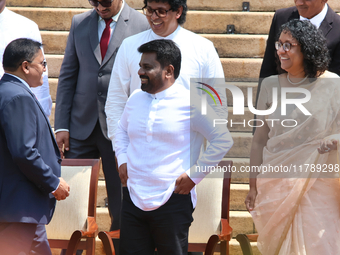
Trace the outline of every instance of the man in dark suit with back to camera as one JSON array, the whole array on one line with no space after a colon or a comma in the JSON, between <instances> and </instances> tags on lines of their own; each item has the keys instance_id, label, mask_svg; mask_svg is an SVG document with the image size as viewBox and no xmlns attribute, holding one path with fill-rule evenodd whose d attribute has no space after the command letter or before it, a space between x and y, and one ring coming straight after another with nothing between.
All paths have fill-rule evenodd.
<instances>
[{"instance_id":1,"label":"man in dark suit with back to camera","mask_svg":"<svg viewBox=\"0 0 340 255\"><path fill-rule=\"evenodd\" d=\"M27 254L47 255L51 253L46 235L45 226L51 220L54 210L56 200L64 200L69 194L69 185L60 177L61 165L60 153L47 117L44 112L42 107L32 92L30 88L41 86L43 82L42 75L46 68L46 63L41 48L41 43L28 39L18 39L13 41L6 47L3 57L3 65L5 73L0 82L0 248L0 253L8 255Z\"/></svg>"},{"instance_id":2,"label":"man in dark suit with back to camera","mask_svg":"<svg viewBox=\"0 0 340 255\"><path fill-rule=\"evenodd\" d=\"M121 183L116 169L115 156L111 143L107 136L107 127L104 109L111 72L118 49L125 38L150 28L144 15L130 7L122 0L88 0L94 9L79 15L75 15L73 18L59 78L56 102L55 119L56 138L60 151L67 158L102 158L103 168L107 188L109 210L112 222L110 230L119 230L119 221L121 206Z\"/></svg>"},{"instance_id":3,"label":"man in dark suit with back to camera","mask_svg":"<svg viewBox=\"0 0 340 255\"><path fill-rule=\"evenodd\" d=\"M275 45L276 38L279 32L281 25L284 24L293 19L308 20L318 28L321 30L327 41L327 46L329 50L331 61L329 67L329 71L336 73L340 76L340 16L335 13L328 5L326 0L295 0L295 6L293 7L277 10L273 18L268 38L265 52L260 72L260 79L263 79L272 75L278 74L277 67L275 60L275 56L276 52ZM257 92L256 102L259 95L261 80Z\"/></svg>"}]
</instances>

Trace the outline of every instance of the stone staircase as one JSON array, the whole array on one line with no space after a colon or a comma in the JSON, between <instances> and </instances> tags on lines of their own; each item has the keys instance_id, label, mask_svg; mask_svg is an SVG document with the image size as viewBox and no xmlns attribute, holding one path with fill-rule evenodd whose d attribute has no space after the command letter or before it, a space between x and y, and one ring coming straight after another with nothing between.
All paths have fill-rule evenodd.
<instances>
[{"instance_id":1,"label":"stone staircase","mask_svg":"<svg viewBox=\"0 0 340 255\"><path fill-rule=\"evenodd\" d=\"M184 27L190 30L200 34L213 42L218 51L224 70L226 81L241 88L245 96L248 87L253 87L253 99L255 98L257 86L257 80L266 44L267 35L275 10L293 5L294 1L279 0L275 1L269 0L250 0L250 12L242 12L242 0L188 0L189 13ZM54 103L56 98L57 83L72 16L86 11L92 8L86 0L69 0L65 1L55 0L7 0L7 7L12 10L31 19L37 23L41 31L49 72L50 91ZM244 173L232 173L230 224L234 229L233 234L234 238L238 233L256 233L250 214L245 210L244 199L248 191L248 176ZM250 127L244 127L236 124L231 130L235 145L225 157L233 160L238 171L241 166L249 165L249 158L252 136ZM105 184L101 173L98 192L97 222L100 230L108 230L109 220L108 210L104 206L104 198L106 197ZM229 118L236 122L244 119L249 120L254 117L246 107L244 117L233 116L232 109L233 101L230 93L228 93ZM230 246L230 255L236 255L243 254L236 240L232 239ZM130 6L140 10L142 6L142 0L125 0ZM340 0L329 0L328 4L336 11L340 11ZM228 24L233 24L235 28L235 34L226 34ZM98 240L96 254L104 254L100 243ZM49 118L53 127L54 121L54 110ZM255 254L259 254L255 242L254 247Z\"/></svg>"}]
</instances>

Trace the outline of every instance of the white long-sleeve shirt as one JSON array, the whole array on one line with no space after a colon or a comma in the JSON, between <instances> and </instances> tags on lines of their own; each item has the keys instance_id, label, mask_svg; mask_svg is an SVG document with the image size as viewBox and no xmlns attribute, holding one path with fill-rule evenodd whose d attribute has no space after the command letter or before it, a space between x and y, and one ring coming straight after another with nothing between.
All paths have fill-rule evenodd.
<instances>
[{"instance_id":1,"label":"white long-sleeve shirt","mask_svg":"<svg viewBox=\"0 0 340 255\"><path fill-rule=\"evenodd\" d=\"M213 125L213 119L219 118L213 109L208 105L207 115L202 115L199 102L190 97L189 92L182 84L176 81L171 87L156 94L150 94L137 89L128 100L116 132L116 154L119 166L127 162L128 179L127 184L133 203L142 210L146 211L155 210L166 202L174 192L176 179L185 172L197 184L206 176L207 172L196 171L196 166L216 166L221 160L233 144L231 136L225 125ZM204 137L210 142L204 153L200 155L200 150ZM193 206L196 207L196 192L193 188L191 195Z\"/></svg>"},{"instance_id":2,"label":"white long-sleeve shirt","mask_svg":"<svg viewBox=\"0 0 340 255\"><path fill-rule=\"evenodd\" d=\"M4 52L7 45L15 39L24 38L32 39L41 43L42 41L39 29L36 23L29 19L25 17L15 13L11 11L6 8L0 13L0 75L0 79L4 73L2 62ZM52 105L52 100L50 94L48 79L48 71L46 66L46 70L43 74L43 85L38 87L31 88L32 92L34 93L45 112L48 117L51 113Z\"/></svg>"},{"instance_id":3,"label":"white long-sleeve shirt","mask_svg":"<svg viewBox=\"0 0 340 255\"><path fill-rule=\"evenodd\" d=\"M212 42L179 26L173 33L166 37L161 37L155 34L151 29L125 39L119 49L115 61L110 80L105 108L107 119L108 135L112 142L114 149L115 143L115 133L118 122L123 112L127 99L136 89L140 89L141 83L138 73L141 54L137 51L138 47L147 42L158 39L169 39L174 41L181 50L182 58L180 75L177 80L180 83L189 91L190 85L190 80L196 79L198 81L204 82L214 87L217 84L224 84L225 82L223 69L218 55ZM208 96L208 104L213 107L219 116L226 119L228 114L225 89L215 88L222 100L222 107L216 107L212 99ZM194 83L194 88L201 85ZM196 92L201 95L201 89Z\"/></svg>"}]
</instances>

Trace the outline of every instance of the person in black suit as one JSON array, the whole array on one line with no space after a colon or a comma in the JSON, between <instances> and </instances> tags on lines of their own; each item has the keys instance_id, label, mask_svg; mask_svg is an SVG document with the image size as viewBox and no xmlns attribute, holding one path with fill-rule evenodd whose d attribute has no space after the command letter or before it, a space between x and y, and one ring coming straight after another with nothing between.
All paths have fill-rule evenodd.
<instances>
[{"instance_id":1,"label":"person in black suit","mask_svg":"<svg viewBox=\"0 0 340 255\"><path fill-rule=\"evenodd\" d=\"M54 211L56 200L64 200L69 194L70 188L66 182L60 177L61 165L60 153L47 117L44 112L42 107L32 92L30 88L43 85L42 75L46 68L46 63L41 48L41 43L28 39L18 39L13 41L6 47L3 57L4 75L0 81L0 240L1 254L11 255L24 254L31 254L46 255L51 254L45 230L45 226L51 219Z\"/></svg>"},{"instance_id":2,"label":"person in black suit","mask_svg":"<svg viewBox=\"0 0 340 255\"><path fill-rule=\"evenodd\" d=\"M104 110L111 72L118 49L125 38L143 31L150 27L145 16L132 8L123 0L101 1L92 0L88 2L95 8L91 10L73 17L72 23L65 51L65 55L60 72L56 99L55 124L56 139L61 152L67 158L102 158L103 170L105 177L111 223L110 230L117 230L120 226L121 196L121 184L116 168L115 155L110 141L107 134L106 116ZM103 46L104 37L106 41L106 53Z\"/></svg>"},{"instance_id":3,"label":"person in black suit","mask_svg":"<svg viewBox=\"0 0 340 255\"><path fill-rule=\"evenodd\" d=\"M295 6L293 7L277 10L273 18L268 38L265 52L260 72L260 81L258 87L256 101L257 102L261 85L261 80L272 75L278 74L277 65L275 58L276 51L275 48L275 43L281 26L291 20L296 19L308 19L321 30L327 41L327 46L331 59L331 61L328 70L337 74L340 75L340 16L335 13L328 5L326 0L295 0Z\"/></svg>"}]
</instances>

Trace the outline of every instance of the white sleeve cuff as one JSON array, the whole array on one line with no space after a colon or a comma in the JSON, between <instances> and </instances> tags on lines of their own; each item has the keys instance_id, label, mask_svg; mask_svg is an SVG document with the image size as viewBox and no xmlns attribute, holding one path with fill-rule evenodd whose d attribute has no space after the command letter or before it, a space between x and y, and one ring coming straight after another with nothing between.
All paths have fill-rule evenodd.
<instances>
[{"instance_id":1,"label":"white sleeve cuff","mask_svg":"<svg viewBox=\"0 0 340 255\"><path fill-rule=\"evenodd\" d=\"M59 183L56 189L50 193L54 194L59 187L60 185L60 181L59 179Z\"/></svg>"},{"instance_id":2,"label":"white sleeve cuff","mask_svg":"<svg viewBox=\"0 0 340 255\"><path fill-rule=\"evenodd\" d=\"M63 131L69 132L69 130L67 129L59 129L55 130L55 134L56 133Z\"/></svg>"},{"instance_id":3,"label":"white sleeve cuff","mask_svg":"<svg viewBox=\"0 0 340 255\"><path fill-rule=\"evenodd\" d=\"M127 154L125 153L120 154L119 156L117 156L118 166L119 168L122 164L127 163Z\"/></svg>"},{"instance_id":4,"label":"white sleeve cuff","mask_svg":"<svg viewBox=\"0 0 340 255\"><path fill-rule=\"evenodd\" d=\"M200 171L201 168L195 164L191 168L186 171L186 173L189 177L196 185L202 181L208 173L209 172L204 172Z\"/></svg>"}]
</instances>

